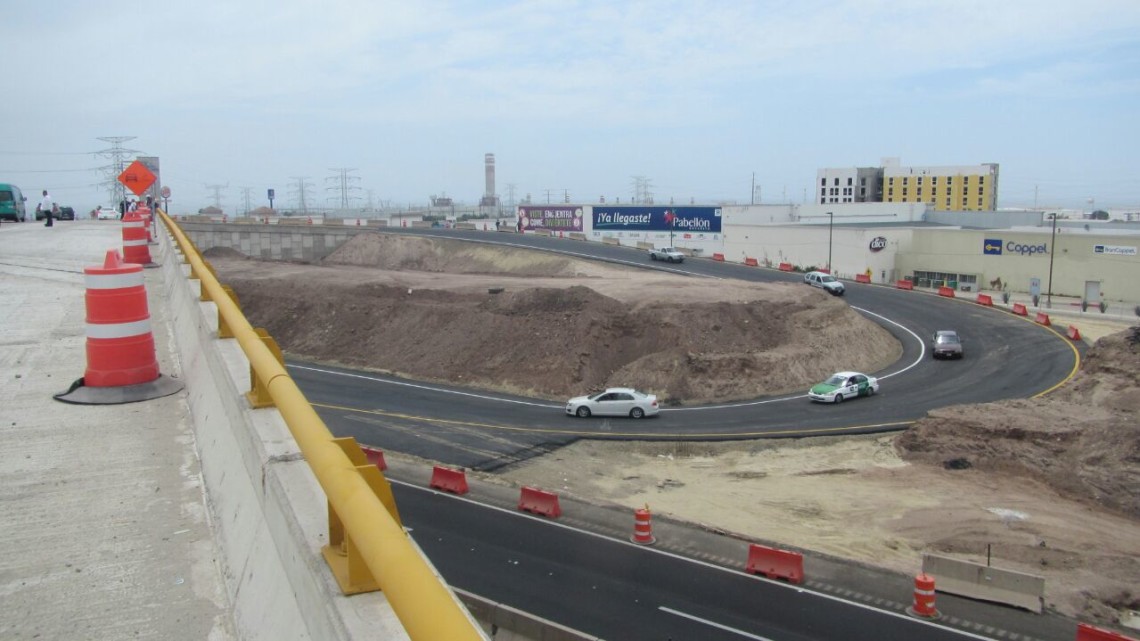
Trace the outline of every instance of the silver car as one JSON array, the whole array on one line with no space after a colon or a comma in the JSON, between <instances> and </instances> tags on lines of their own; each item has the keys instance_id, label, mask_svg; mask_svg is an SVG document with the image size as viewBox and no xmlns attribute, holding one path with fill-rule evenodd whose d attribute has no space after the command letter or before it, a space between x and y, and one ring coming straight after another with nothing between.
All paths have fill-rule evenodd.
<instances>
[{"instance_id":1,"label":"silver car","mask_svg":"<svg viewBox=\"0 0 1140 641\"><path fill-rule=\"evenodd\" d=\"M565 414L585 418L593 415L606 416L627 416L635 419L656 415L660 412L656 395L643 393L631 388L608 388L602 392L591 395L572 398L566 403Z\"/></svg>"},{"instance_id":2,"label":"silver car","mask_svg":"<svg viewBox=\"0 0 1140 641\"><path fill-rule=\"evenodd\" d=\"M933 333L931 344L933 358L937 359L942 358L949 358L962 359L964 350L961 339L955 331L949 330L940 330Z\"/></svg>"}]
</instances>

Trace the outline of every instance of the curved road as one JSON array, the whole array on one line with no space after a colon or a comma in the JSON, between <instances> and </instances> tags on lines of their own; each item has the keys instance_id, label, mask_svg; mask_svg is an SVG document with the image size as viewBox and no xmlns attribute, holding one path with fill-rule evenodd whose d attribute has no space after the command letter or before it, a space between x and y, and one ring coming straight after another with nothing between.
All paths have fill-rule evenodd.
<instances>
[{"instance_id":1,"label":"curved road","mask_svg":"<svg viewBox=\"0 0 1140 641\"><path fill-rule=\"evenodd\" d=\"M561 446L580 438L706 440L863 433L900 429L937 407L1031 397L1051 391L1073 375L1080 363L1080 347L1051 328L971 301L885 287L848 283L845 302L891 332L904 347L901 358L885 370L871 373L881 378L881 393L837 406L810 403L802 393L720 405L666 408L655 419L577 419L563 415L563 404L400 379L290 360L289 371L333 432L340 436L353 436L361 443L423 456L445 463L483 470L494 469ZM450 230L418 230L414 233L551 251L714 279L727 278L755 281L801 281L802 275L699 259L667 266L649 261L646 252L629 248L543 237ZM933 361L925 343L936 329L957 329L965 341L966 357L959 361Z\"/></svg>"}]
</instances>

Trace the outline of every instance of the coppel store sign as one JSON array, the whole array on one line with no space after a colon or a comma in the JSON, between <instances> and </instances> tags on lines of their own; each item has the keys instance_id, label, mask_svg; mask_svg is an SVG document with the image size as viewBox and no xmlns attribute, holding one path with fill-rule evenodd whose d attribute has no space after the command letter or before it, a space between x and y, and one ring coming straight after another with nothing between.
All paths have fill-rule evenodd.
<instances>
[{"instance_id":1,"label":"coppel store sign","mask_svg":"<svg viewBox=\"0 0 1140 641\"><path fill-rule=\"evenodd\" d=\"M1048 243L1033 243L1027 244L1014 241L1008 241L1003 243L1003 239L992 239L986 238L983 244L983 253L987 255L993 255L1016 254L1022 256L1031 256L1039 254L1049 254Z\"/></svg>"}]
</instances>

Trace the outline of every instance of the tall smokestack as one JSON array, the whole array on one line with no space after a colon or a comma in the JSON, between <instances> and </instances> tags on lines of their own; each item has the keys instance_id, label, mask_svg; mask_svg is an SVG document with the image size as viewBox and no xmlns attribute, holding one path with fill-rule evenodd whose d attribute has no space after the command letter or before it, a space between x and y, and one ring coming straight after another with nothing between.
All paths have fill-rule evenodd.
<instances>
[{"instance_id":1,"label":"tall smokestack","mask_svg":"<svg viewBox=\"0 0 1140 641\"><path fill-rule=\"evenodd\" d=\"M499 202L495 192L495 162L493 153L485 153L485 193L480 202L480 206L494 206Z\"/></svg>"},{"instance_id":2,"label":"tall smokestack","mask_svg":"<svg viewBox=\"0 0 1140 641\"><path fill-rule=\"evenodd\" d=\"M493 153L487 153L485 156L485 197L493 197L495 194L495 162Z\"/></svg>"}]
</instances>

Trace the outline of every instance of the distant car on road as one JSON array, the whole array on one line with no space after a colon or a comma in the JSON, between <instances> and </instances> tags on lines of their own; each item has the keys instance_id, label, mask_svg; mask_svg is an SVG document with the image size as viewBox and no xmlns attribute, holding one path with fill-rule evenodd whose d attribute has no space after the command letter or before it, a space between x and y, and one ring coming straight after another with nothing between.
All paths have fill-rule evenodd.
<instances>
[{"instance_id":1,"label":"distant car on road","mask_svg":"<svg viewBox=\"0 0 1140 641\"><path fill-rule=\"evenodd\" d=\"M114 207L102 206L96 207L96 218L99 220L118 220L120 216L118 209Z\"/></svg>"},{"instance_id":2,"label":"distant car on road","mask_svg":"<svg viewBox=\"0 0 1140 641\"><path fill-rule=\"evenodd\" d=\"M649 416L655 416L660 412L656 395L643 393L631 388L608 388L602 392L588 396L582 396L569 399L565 408L566 414L582 418L586 418L593 415L604 416L626 416L637 419Z\"/></svg>"},{"instance_id":3,"label":"distant car on road","mask_svg":"<svg viewBox=\"0 0 1140 641\"><path fill-rule=\"evenodd\" d=\"M56 215L58 220L75 220L75 212L73 208L69 206L61 206L58 211Z\"/></svg>"},{"instance_id":4,"label":"distant car on road","mask_svg":"<svg viewBox=\"0 0 1140 641\"><path fill-rule=\"evenodd\" d=\"M833 295L840 296L844 294L845 288L843 283L830 274L817 271L805 273L804 282L814 287L818 287L824 289Z\"/></svg>"},{"instance_id":5,"label":"distant car on road","mask_svg":"<svg viewBox=\"0 0 1140 641\"><path fill-rule=\"evenodd\" d=\"M861 396L871 396L878 392L879 386L877 379L862 373L850 371L842 371L834 374L825 381L815 385L810 389L808 395L810 400L819 402L840 403L846 399Z\"/></svg>"},{"instance_id":6,"label":"distant car on road","mask_svg":"<svg viewBox=\"0 0 1140 641\"><path fill-rule=\"evenodd\" d=\"M954 330L940 330L933 333L931 341L932 354L934 359L945 358L949 358L962 359L964 351L960 336Z\"/></svg>"},{"instance_id":7,"label":"distant car on road","mask_svg":"<svg viewBox=\"0 0 1140 641\"><path fill-rule=\"evenodd\" d=\"M683 263L685 255L673 247L665 247L663 248L656 248L649 251L650 258L655 261L660 260L670 262Z\"/></svg>"}]
</instances>

